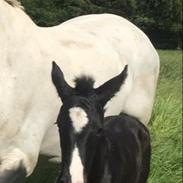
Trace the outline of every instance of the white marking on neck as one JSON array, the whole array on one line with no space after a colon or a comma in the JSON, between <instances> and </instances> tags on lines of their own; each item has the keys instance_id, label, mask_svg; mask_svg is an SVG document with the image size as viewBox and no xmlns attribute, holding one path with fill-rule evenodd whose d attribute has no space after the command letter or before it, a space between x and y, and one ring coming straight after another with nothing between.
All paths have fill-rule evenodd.
<instances>
[{"instance_id":1,"label":"white marking on neck","mask_svg":"<svg viewBox=\"0 0 183 183\"><path fill-rule=\"evenodd\" d=\"M73 183L84 183L83 174L83 167L79 154L78 148L75 146L72 157L72 159L70 167L70 171L72 182Z\"/></svg>"},{"instance_id":2,"label":"white marking on neck","mask_svg":"<svg viewBox=\"0 0 183 183\"><path fill-rule=\"evenodd\" d=\"M72 121L73 126L76 132L80 133L82 131L83 127L85 127L88 122L88 118L86 113L82 108L78 107L74 107L69 109L70 114L69 115Z\"/></svg>"}]
</instances>

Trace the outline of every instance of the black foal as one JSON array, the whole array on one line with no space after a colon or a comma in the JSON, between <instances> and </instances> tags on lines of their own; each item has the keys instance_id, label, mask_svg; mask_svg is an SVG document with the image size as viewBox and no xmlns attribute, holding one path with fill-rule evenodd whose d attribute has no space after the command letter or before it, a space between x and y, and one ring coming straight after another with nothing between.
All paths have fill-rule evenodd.
<instances>
[{"instance_id":1,"label":"black foal","mask_svg":"<svg viewBox=\"0 0 183 183\"><path fill-rule=\"evenodd\" d=\"M149 132L143 124L133 117L123 113L117 116L112 116L104 118L104 105L117 93L127 77L127 66L125 66L124 70L118 75L97 88L93 88L94 80L90 77L83 76L75 79L75 89L68 85L60 68L53 61L52 76L52 80L63 103L58 116L57 122L59 130L62 155L61 171L56 183L138 183L145 183L148 177L150 164L150 156L151 152Z\"/></svg>"}]
</instances>

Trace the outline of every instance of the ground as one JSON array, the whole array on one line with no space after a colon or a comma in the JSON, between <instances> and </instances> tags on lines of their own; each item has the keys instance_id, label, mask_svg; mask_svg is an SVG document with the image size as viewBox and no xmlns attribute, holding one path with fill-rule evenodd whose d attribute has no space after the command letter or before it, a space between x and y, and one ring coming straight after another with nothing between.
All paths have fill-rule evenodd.
<instances>
[{"instance_id":1,"label":"ground","mask_svg":"<svg viewBox=\"0 0 183 183\"><path fill-rule=\"evenodd\" d=\"M152 143L152 153L151 170L149 178L148 183L182 183L182 51L160 50L157 52L159 52L161 63L160 76L157 89L156 99L152 116L151 120L148 126L150 130ZM25 183L53 183L57 174L58 170L58 165L47 163L47 159L44 157L40 157L39 163L34 173Z\"/></svg>"}]
</instances>

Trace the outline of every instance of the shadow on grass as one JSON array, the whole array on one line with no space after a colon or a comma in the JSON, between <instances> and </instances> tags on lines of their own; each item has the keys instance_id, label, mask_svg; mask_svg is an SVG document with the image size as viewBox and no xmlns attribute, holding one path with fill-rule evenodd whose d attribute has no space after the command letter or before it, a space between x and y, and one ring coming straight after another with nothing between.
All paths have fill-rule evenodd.
<instances>
[{"instance_id":1,"label":"shadow on grass","mask_svg":"<svg viewBox=\"0 0 183 183\"><path fill-rule=\"evenodd\" d=\"M27 179L25 183L54 183L56 178L58 174L58 170L59 164L55 164L48 161L49 158L45 156L40 156L39 159L38 163L35 170L34 171L32 175L28 178Z\"/></svg>"}]
</instances>

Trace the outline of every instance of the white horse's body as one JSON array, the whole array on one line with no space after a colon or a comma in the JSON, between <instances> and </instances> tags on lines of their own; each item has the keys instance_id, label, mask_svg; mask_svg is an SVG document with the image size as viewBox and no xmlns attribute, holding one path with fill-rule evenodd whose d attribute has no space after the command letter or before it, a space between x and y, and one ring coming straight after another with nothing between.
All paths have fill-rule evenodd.
<instances>
[{"instance_id":1,"label":"white horse's body","mask_svg":"<svg viewBox=\"0 0 183 183\"><path fill-rule=\"evenodd\" d=\"M0 0L0 104L0 172L10 169L18 167L21 159L27 170L27 175L31 174L36 164L38 156L40 152L47 154L58 156L60 155L59 146L59 141L56 126L54 125L58 112L60 104L57 94L51 80L51 63L54 59L63 70L67 81L73 86L72 81L74 77L84 73L91 75L96 79L96 86L106 81L121 71L126 63L128 65L129 71L127 80L123 86L123 90L116 95L106 106L106 115L118 114L122 111L138 118L145 124L149 121L152 109L159 69L159 58L154 48L144 33L127 20L118 16L107 14L82 16L66 22L58 26L47 28L42 28L35 25L31 20L20 8L11 6L3 0Z\"/></svg>"}]
</instances>

